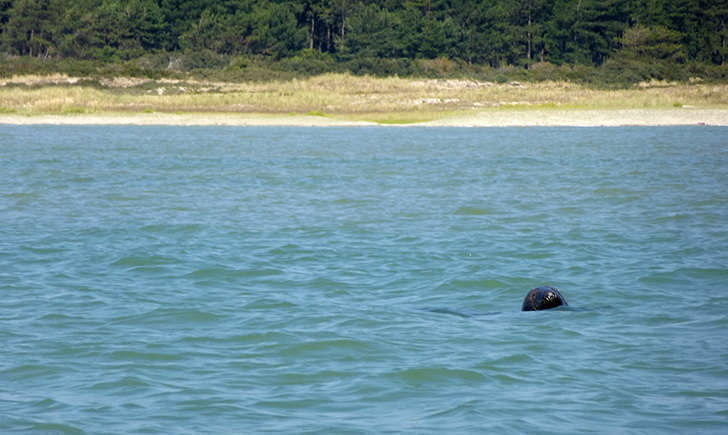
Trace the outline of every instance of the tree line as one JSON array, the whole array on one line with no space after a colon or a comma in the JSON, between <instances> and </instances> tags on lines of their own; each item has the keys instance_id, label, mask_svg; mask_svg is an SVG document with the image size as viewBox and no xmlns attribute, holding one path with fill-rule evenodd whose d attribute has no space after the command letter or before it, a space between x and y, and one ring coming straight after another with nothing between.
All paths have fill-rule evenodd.
<instances>
[{"instance_id":1,"label":"tree line","mask_svg":"<svg viewBox=\"0 0 728 435\"><path fill-rule=\"evenodd\" d=\"M0 0L0 51L8 55L105 60L126 60L152 52L209 52L221 55L246 55L263 56L277 61L307 55L325 55L339 63L358 59L424 59L447 58L466 63L498 67L509 65L528 68L537 63L600 66L614 57L644 62L695 63L724 65L728 59L728 0L307 0Z\"/></svg>"}]
</instances>

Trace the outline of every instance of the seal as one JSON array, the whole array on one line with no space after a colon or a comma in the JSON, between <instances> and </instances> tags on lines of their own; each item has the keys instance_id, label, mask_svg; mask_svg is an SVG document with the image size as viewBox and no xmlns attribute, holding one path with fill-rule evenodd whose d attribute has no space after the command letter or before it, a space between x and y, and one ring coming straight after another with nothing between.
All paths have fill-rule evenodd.
<instances>
[{"instance_id":1,"label":"seal","mask_svg":"<svg viewBox=\"0 0 728 435\"><path fill-rule=\"evenodd\" d=\"M554 308L563 305L567 306L568 304L557 288L548 286L542 286L530 290L523 300L522 311L534 311Z\"/></svg>"}]
</instances>

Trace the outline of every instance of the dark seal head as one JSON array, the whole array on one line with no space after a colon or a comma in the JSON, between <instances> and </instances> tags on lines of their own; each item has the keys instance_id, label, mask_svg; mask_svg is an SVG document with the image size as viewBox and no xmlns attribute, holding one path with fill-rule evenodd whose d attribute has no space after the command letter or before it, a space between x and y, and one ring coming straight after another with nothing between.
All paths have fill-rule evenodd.
<instances>
[{"instance_id":1,"label":"dark seal head","mask_svg":"<svg viewBox=\"0 0 728 435\"><path fill-rule=\"evenodd\" d=\"M522 307L522 311L533 311L554 308L563 305L568 305L564 297L562 296L557 288L548 286L542 286L533 289L528 293L524 299Z\"/></svg>"}]
</instances>

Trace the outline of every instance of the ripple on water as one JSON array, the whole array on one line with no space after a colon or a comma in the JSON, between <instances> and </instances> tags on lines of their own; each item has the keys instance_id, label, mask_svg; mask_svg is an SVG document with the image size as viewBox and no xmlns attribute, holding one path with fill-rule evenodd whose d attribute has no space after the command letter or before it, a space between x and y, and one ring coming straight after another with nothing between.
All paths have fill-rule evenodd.
<instances>
[{"instance_id":1,"label":"ripple on water","mask_svg":"<svg viewBox=\"0 0 728 435\"><path fill-rule=\"evenodd\" d=\"M185 275L186 278L199 279L204 279L218 281L231 281L248 278L258 278L276 276L284 274L283 270L272 268L239 269L217 266L216 266L197 269Z\"/></svg>"},{"instance_id":2,"label":"ripple on water","mask_svg":"<svg viewBox=\"0 0 728 435\"><path fill-rule=\"evenodd\" d=\"M450 385L454 383L469 384L473 382L482 382L486 377L479 371L460 369L456 369L445 367L413 367L405 369L392 371L386 375L391 382L415 385L446 383Z\"/></svg>"},{"instance_id":3,"label":"ripple on water","mask_svg":"<svg viewBox=\"0 0 728 435\"><path fill-rule=\"evenodd\" d=\"M114 318L111 322L117 325L143 325L147 326L158 325L180 325L189 328L199 324L216 323L224 320L227 316L195 309L171 308L160 307L147 312Z\"/></svg>"},{"instance_id":4,"label":"ripple on water","mask_svg":"<svg viewBox=\"0 0 728 435\"><path fill-rule=\"evenodd\" d=\"M61 433L226 433L237 431L293 433L463 433L618 432L631 429L667 433L722 432L728 413L728 353L724 344L728 317L726 232L728 161L725 128L501 129L380 128L340 129L186 127L3 126L3 175L0 179L0 338L4 345L0 370L0 432ZM571 306L545 312L522 313L519 308L526 292L539 284L559 287Z\"/></svg>"},{"instance_id":5,"label":"ripple on water","mask_svg":"<svg viewBox=\"0 0 728 435\"><path fill-rule=\"evenodd\" d=\"M120 350L118 351L114 351L109 354L109 359L113 361L131 361L144 363L181 361L187 358L182 355L173 353L146 352L127 350Z\"/></svg>"},{"instance_id":6,"label":"ripple on water","mask_svg":"<svg viewBox=\"0 0 728 435\"><path fill-rule=\"evenodd\" d=\"M161 255L135 254L133 255L127 255L117 259L111 263L111 267L118 267L134 269L155 266L159 266L179 264L183 261L179 258Z\"/></svg>"},{"instance_id":7,"label":"ripple on water","mask_svg":"<svg viewBox=\"0 0 728 435\"><path fill-rule=\"evenodd\" d=\"M27 427L32 432L54 434L78 434L80 435L86 432L78 427L66 424L54 423L46 423L24 422L19 422L19 427Z\"/></svg>"},{"instance_id":8,"label":"ripple on water","mask_svg":"<svg viewBox=\"0 0 728 435\"><path fill-rule=\"evenodd\" d=\"M108 379L102 382L93 383L89 388L92 390L101 390L105 392L105 394L124 395L126 393L136 393L140 388L145 389L151 386L149 383L137 377L131 376L124 376L115 380ZM111 359L127 359L126 355L119 355L115 353L111 355ZM135 359L140 359L144 361L157 360L156 358L132 358Z\"/></svg>"},{"instance_id":9,"label":"ripple on water","mask_svg":"<svg viewBox=\"0 0 728 435\"><path fill-rule=\"evenodd\" d=\"M479 207L467 206L462 206L455 210L454 215L471 216L482 216L494 214L502 214L502 212L496 211L483 207L484 208Z\"/></svg>"},{"instance_id":10,"label":"ripple on water","mask_svg":"<svg viewBox=\"0 0 728 435\"><path fill-rule=\"evenodd\" d=\"M357 355L365 355L370 352L376 352L379 348L372 343L348 338L335 338L337 339L309 340L291 343L279 349L277 353L295 360L299 359L316 358L339 359L356 359Z\"/></svg>"}]
</instances>

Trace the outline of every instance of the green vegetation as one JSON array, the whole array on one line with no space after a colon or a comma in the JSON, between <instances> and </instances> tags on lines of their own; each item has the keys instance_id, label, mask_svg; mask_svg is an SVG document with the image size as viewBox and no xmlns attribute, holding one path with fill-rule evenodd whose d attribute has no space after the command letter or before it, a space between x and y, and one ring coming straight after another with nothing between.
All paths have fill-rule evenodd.
<instances>
[{"instance_id":1,"label":"green vegetation","mask_svg":"<svg viewBox=\"0 0 728 435\"><path fill-rule=\"evenodd\" d=\"M310 78L279 81L233 83L186 79L158 79L119 77L84 81L76 77L61 75L18 76L0 80L0 112L22 115L59 114L148 113L204 113L293 115L297 113L317 117L357 119L399 124L425 121L455 114L488 111L588 109L672 109L685 106L696 108L728 108L728 84L697 82L689 84L661 81L644 82L628 89L600 89L564 81L517 82L499 83L466 79L421 79L390 77L382 78L338 73L317 75Z\"/></svg>"},{"instance_id":2,"label":"green vegetation","mask_svg":"<svg viewBox=\"0 0 728 435\"><path fill-rule=\"evenodd\" d=\"M560 80L602 87L622 87L649 80L687 81L695 76L707 81L724 81L728 75L728 0L487 0L0 0L0 76L63 73L78 77L194 78L229 82L287 80L329 73L350 73L356 75L445 78L467 78L495 82Z\"/></svg>"}]
</instances>

